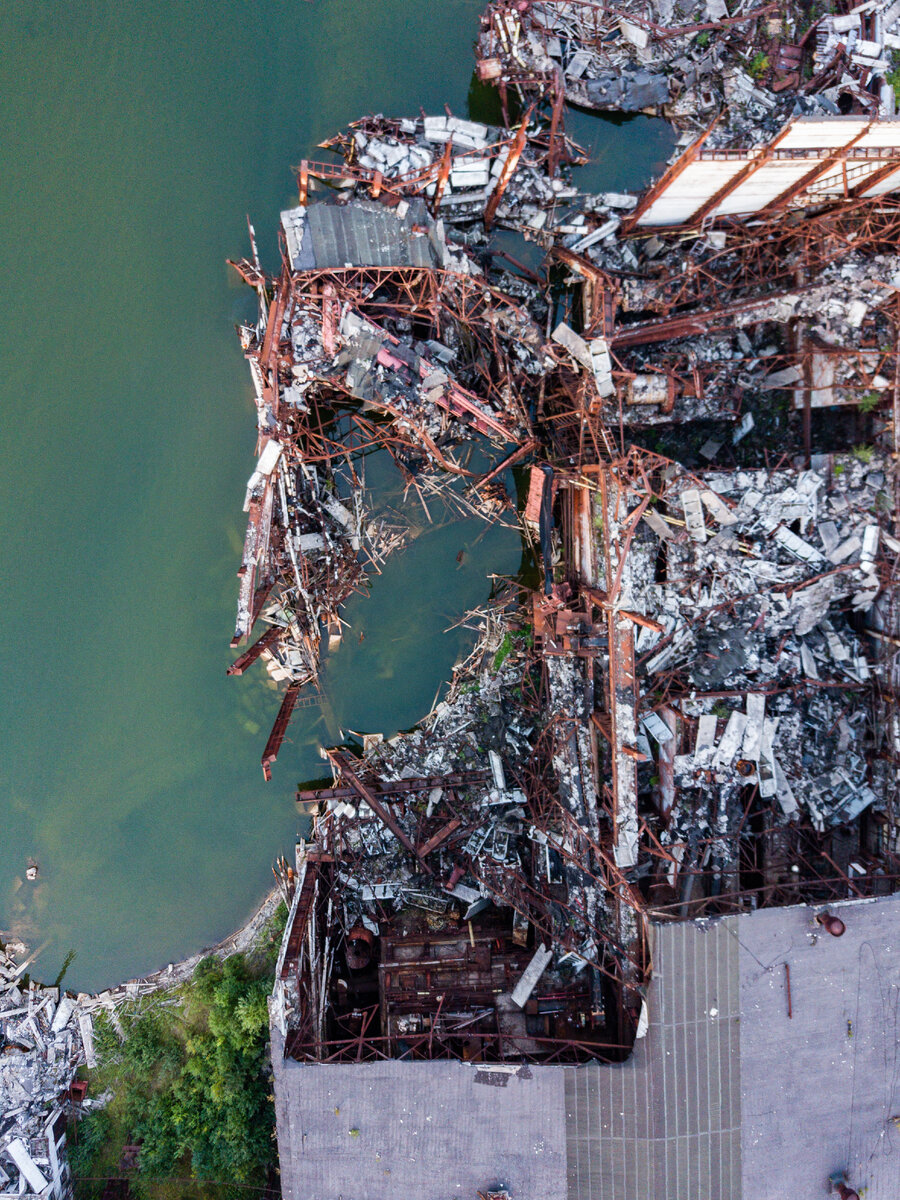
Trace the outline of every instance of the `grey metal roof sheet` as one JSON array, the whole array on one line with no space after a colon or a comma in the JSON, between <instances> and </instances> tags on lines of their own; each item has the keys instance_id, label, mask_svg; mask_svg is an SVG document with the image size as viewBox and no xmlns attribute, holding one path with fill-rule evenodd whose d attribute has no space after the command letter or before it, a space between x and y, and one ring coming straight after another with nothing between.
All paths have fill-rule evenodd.
<instances>
[{"instance_id":1,"label":"grey metal roof sheet","mask_svg":"<svg viewBox=\"0 0 900 1200\"><path fill-rule=\"evenodd\" d=\"M900 1132L892 1119L900 1114L900 896L828 907L846 923L846 933L836 940L814 922L815 910L805 907L760 910L740 921L742 1141L746 1200L775 1196L815 1196L824 1194L825 1182L835 1170L846 1170L849 1184L868 1200L896 1200L900 1195ZM791 1017L788 1013L785 963L790 967Z\"/></svg>"},{"instance_id":2,"label":"grey metal roof sheet","mask_svg":"<svg viewBox=\"0 0 900 1200\"><path fill-rule=\"evenodd\" d=\"M619 1066L535 1067L503 1088L477 1086L473 1066L452 1062L306 1066L281 1060L280 1035L272 1031L284 1200L432 1200L438 1196L469 1195L493 1182L508 1182L516 1200L755 1200L824 1195L829 1175L841 1169L867 1200L897 1200L900 1191L900 1058L900 899L900 895L836 906L848 928L839 940L822 932L808 907L769 909L745 916L651 927L654 970L649 992L649 1029L627 1062ZM791 1016L788 1011L785 963L791 968ZM347 1130L358 1126L360 1139L350 1139Z\"/></svg>"},{"instance_id":3,"label":"grey metal roof sheet","mask_svg":"<svg viewBox=\"0 0 900 1200\"><path fill-rule=\"evenodd\" d=\"M413 226L426 226L429 220L423 200L413 199L404 218L398 217L396 210L374 202L359 201L345 205L319 203L310 205L304 218L303 254L305 259L308 252L316 268L343 268L347 266L397 267L408 266L434 267L436 263L431 242L426 232L414 232Z\"/></svg>"},{"instance_id":4,"label":"grey metal roof sheet","mask_svg":"<svg viewBox=\"0 0 900 1200\"><path fill-rule=\"evenodd\" d=\"M284 1200L407 1200L474 1200L476 1193L506 1183L516 1200L566 1200L563 1077L559 1070L537 1069L506 1077L506 1086L485 1086L477 1082L478 1068L454 1061L410 1062L389 1061L352 1064L278 1063L276 1057L276 1096L282 1193Z\"/></svg>"},{"instance_id":5,"label":"grey metal roof sheet","mask_svg":"<svg viewBox=\"0 0 900 1200\"><path fill-rule=\"evenodd\" d=\"M566 1069L568 1200L682 1200L689 1197L705 1200L741 1200L738 944L734 936L735 917L717 921L652 927L654 972L649 997L649 1030L626 1063L615 1067L595 1065Z\"/></svg>"}]
</instances>

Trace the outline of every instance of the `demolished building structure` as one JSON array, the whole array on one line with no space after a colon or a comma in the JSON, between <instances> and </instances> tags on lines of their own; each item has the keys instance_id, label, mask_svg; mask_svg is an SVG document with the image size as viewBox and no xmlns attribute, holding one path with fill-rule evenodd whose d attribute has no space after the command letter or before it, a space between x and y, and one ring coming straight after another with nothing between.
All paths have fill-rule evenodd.
<instances>
[{"instance_id":1,"label":"demolished building structure","mask_svg":"<svg viewBox=\"0 0 900 1200\"><path fill-rule=\"evenodd\" d=\"M897 1037L895 1009L885 1000L900 983L896 938L897 895L873 900L850 900L831 908L789 907L701 920L651 922L648 936L655 970L647 992L648 1025L627 1062L534 1066L527 1062L477 1063L383 1059L306 1064L284 1056L280 1031L272 1026L282 1194L286 1200L384 1199L399 1194L417 1200L442 1195L502 1194L558 1200L678 1200L760 1200L773 1195L792 1196L863 1193L872 1200L891 1200L900 1186L894 1050ZM831 936L822 920L843 934Z\"/></svg>"},{"instance_id":2,"label":"demolished building structure","mask_svg":"<svg viewBox=\"0 0 900 1200\"><path fill-rule=\"evenodd\" d=\"M706 6L693 26L640 45L649 18L605 13L622 37L562 37L543 62L531 35L542 14L582 22L595 4L491 4L480 48L479 76L515 92L522 109L509 132L453 117L365 118L325 144L341 161L299 166L299 206L282 214L282 272L266 277L255 254L237 267L260 294L259 320L241 331L257 393L259 463L248 489L249 520L235 645L266 627L231 670L238 674L260 655L288 689L262 760L267 778L302 686L315 679L322 637L339 637L338 607L381 550L353 464L367 443L385 446L415 486L460 478L470 507L490 520L505 504L504 471L528 466L518 518L543 570L540 588L506 590L477 618L480 640L443 701L411 734L326 750L333 782L297 792L313 833L299 851L295 888L271 1006L282 1163L294 1158L299 1080L343 1068L380 1085L389 1060L413 1061L452 1088L460 1062L478 1083L507 1084L559 1067L577 1090L591 1060L621 1065L653 1024L654 951L681 920L687 941L760 909L886 896L898 881L896 664L897 434L900 405L898 212L900 150L891 98L876 69L857 62L834 83L849 37L813 88L801 84L802 68L772 71L764 101L717 76L730 107L717 123L693 129L668 76L663 109L688 135L673 164L643 196L580 194L570 170L582 155L564 133L564 103L601 78L599 49L646 64L707 29L719 33L765 17ZM648 1147L634 1195L686 1195L693 1178ZM895 36L879 6L827 22L804 42L822 62L834 31ZM542 275L495 250L492 228L516 231L547 251ZM790 441L754 449L751 434L777 403L799 414ZM582 1133L567 1134L568 1197L607 1194L579 1156ZM703 1195L759 1196L732 1157ZM660 436L702 428L704 444L688 463L662 451ZM491 469L473 477L456 452L462 441L491 445ZM836 409L848 413L860 444L825 435ZM741 148L754 103L766 114ZM725 1131L741 1156L740 1113ZM365 1194L386 1196L396 1181L379 1181ZM700 72L687 89L713 85Z\"/></svg>"},{"instance_id":3,"label":"demolished building structure","mask_svg":"<svg viewBox=\"0 0 900 1200\"><path fill-rule=\"evenodd\" d=\"M30 959L17 960L10 945L0 948L0 1197L35 1198L42 1200L69 1200L73 1195L73 1180L66 1153L67 1123L85 1098L74 1077L81 1064L95 1065L92 1013L101 1003L86 996L70 996L58 987L42 986L29 976Z\"/></svg>"}]
</instances>

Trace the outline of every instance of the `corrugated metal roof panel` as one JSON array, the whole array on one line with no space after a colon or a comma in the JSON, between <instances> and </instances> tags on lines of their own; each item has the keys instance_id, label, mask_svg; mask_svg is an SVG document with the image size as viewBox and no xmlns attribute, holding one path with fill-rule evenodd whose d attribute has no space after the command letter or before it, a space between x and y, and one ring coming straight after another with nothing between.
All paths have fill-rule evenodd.
<instances>
[{"instance_id":1,"label":"corrugated metal roof panel","mask_svg":"<svg viewBox=\"0 0 900 1200\"><path fill-rule=\"evenodd\" d=\"M423 200L413 200L404 218L398 217L396 210L373 202L361 202L345 205L322 203L311 205L307 211L305 245L308 241L315 267L341 269L348 266L393 268L407 266L437 266L427 233L414 231L413 226L427 226L428 217Z\"/></svg>"},{"instance_id":2,"label":"corrugated metal roof panel","mask_svg":"<svg viewBox=\"0 0 900 1200\"><path fill-rule=\"evenodd\" d=\"M696 160L685 169L650 207L638 223L642 226L658 226L677 225L685 222L710 198L735 177L745 164L745 159L719 159L715 160Z\"/></svg>"},{"instance_id":3,"label":"corrugated metal roof panel","mask_svg":"<svg viewBox=\"0 0 900 1200\"><path fill-rule=\"evenodd\" d=\"M800 149L805 148L816 149L841 147L846 145L863 131L870 122L872 118L861 116L840 116L827 115L820 117L807 117L794 119L784 139L779 142L779 149Z\"/></svg>"},{"instance_id":4,"label":"corrugated metal roof panel","mask_svg":"<svg viewBox=\"0 0 900 1200\"><path fill-rule=\"evenodd\" d=\"M650 1032L621 1067L593 1066L566 1069L568 1200L682 1200L689 1195L709 1200L741 1200L739 1008L739 967L735 917L704 925L686 924L653 927L655 971L650 993Z\"/></svg>"},{"instance_id":5,"label":"corrugated metal roof panel","mask_svg":"<svg viewBox=\"0 0 900 1200\"><path fill-rule=\"evenodd\" d=\"M898 165L898 171L892 173L886 178L874 186L868 189L865 193L866 197L873 196L882 195L895 190L900 186L900 165Z\"/></svg>"},{"instance_id":6,"label":"corrugated metal roof panel","mask_svg":"<svg viewBox=\"0 0 900 1200\"><path fill-rule=\"evenodd\" d=\"M773 160L759 168L731 193L717 210L715 215L724 215L756 212L765 207L810 172L817 164L816 160L803 159L799 160Z\"/></svg>"}]
</instances>

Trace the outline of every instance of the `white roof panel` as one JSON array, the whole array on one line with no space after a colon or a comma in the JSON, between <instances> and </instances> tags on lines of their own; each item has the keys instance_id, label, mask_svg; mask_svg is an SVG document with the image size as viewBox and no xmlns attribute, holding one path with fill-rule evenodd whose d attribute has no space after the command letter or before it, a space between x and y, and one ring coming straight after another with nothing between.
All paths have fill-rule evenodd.
<instances>
[{"instance_id":1,"label":"white roof panel","mask_svg":"<svg viewBox=\"0 0 900 1200\"><path fill-rule=\"evenodd\" d=\"M761 167L744 181L715 211L715 216L756 212L768 205L810 171L816 164L815 160L774 160Z\"/></svg>"},{"instance_id":2,"label":"white roof panel","mask_svg":"<svg viewBox=\"0 0 900 1200\"><path fill-rule=\"evenodd\" d=\"M685 170L650 207L637 223L642 226L664 226L684 223L710 198L739 173L746 163L741 159L723 160L695 160Z\"/></svg>"},{"instance_id":3,"label":"white roof panel","mask_svg":"<svg viewBox=\"0 0 900 1200\"><path fill-rule=\"evenodd\" d=\"M897 170L872 188L866 191L865 196L875 196L882 195L900 188L900 165Z\"/></svg>"},{"instance_id":4,"label":"white roof panel","mask_svg":"<svg viewBox=\"0 0 900 1200\"><path fill-rule=\"evenodd\" d=\"M881 120L870 130L864 136L856 145L862 148L895 147L900 147L900 119Z\"/></svg>"},{"instance_id":5,"label":"white roof panel","mask_svg":"<svg viewBox=\"0 0 900 1200\"><path fill-rule=\"evenodd\" d=\"M846 145L863 131L869 122L869 118L856 116L842 117L797 118L778 145L778 149L799 149L838 148Z\"/></svg>"}]
</instances>

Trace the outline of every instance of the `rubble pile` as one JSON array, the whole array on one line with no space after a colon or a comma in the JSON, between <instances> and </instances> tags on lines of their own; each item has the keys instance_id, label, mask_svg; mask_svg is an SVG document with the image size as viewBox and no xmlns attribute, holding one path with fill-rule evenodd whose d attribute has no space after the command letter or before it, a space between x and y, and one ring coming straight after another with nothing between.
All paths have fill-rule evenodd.
<instances>
[{"instance_id":1,"label":"rubble pile","mask_svg":"<svg viewBox=\"0 0 900 1200\"><path fill-rule=\"evenodd\" d=\"M607 867L585 840L583 806L575 816L553 806L550 790L539 782L540 773L564 770L552 749L542 759L534 711L520 698L536 663L528 630L514 627L495 610L484 617L482 636L466 668L458 671L451 695L414 731L385 742L372 738L362 759L329 750L335 786L297 793L301 806L315 818L313 841L301 853L290 923L305 922L308 937L275 993L275 1014L295 1058L353 1055L370 1039L392 1052L429 1057L461 1056L485 1063L517 1057L579 1059L615 1028L609 985L628 956L609 940L614 921L600 879ZM381 1005L380 1034L369 1033L361 1011L367 993ZM572 703L563 683L556 689L559 704ZM411 975L393 973L393 958L404 963ZM416 975L421 958L429 958L427 977ZM315 887L311 904L303 891ZM537 930L533 948L528 930Z\"/></svg>"},{"instance_id":2,"label":"rubble pile","mask_svg":"<svg viewBox=\"0 0 900 1200\"><path fill-rule=\"evenodd\" d=\"M896 109L893 83L894 51L900 47L900 8L887 0L857 7L847 14L827 13L810 18L807 6L758 5L710 0L675 5L672 0L634 0L611 9L582 0L492 0L483 16L477 54L480 79L496 84L503 93L539 85L551 93L560 88L568 101L598 110L660 113L688 134L718 121L710 145L753 144L776 129L792 111L833 114L859 112L891 117Z\"/></svg>"},{"instance_id":3,"label":"rubble pile","mask_svg":"<svg viewBox=\"0 0 900 1200\"><path fill-rule=\"evenodd\" d=\"M65 1155L67 1096L79 1065L93 1061L92 1020L87 1006L54 987L43 987L27 977L29 960L18 963L7 950L0 949L0 1140L0 1196L38 1196L61 1200L70 1194L70 1174Z\"/></svg>"},{"instance_id":4,"label":"rubble pile","mask_svg":"<svg viewBox=\"0 0 900 1200\"><path fill-rule=\"evenodd\" d=\"M364 588L366 563L376 566L404 540L394 523L388 529L372 510L354 463L374 444L389 450L407 482L423 497L442 491L448 502L495 520L510 501L490 470L463 499L441 486L450 477L475 479L454 456L454 448L480 437L504 451L499 462L522 457L534 443L533 416L555 360L543 337L549 300L522 277L491 269L493 255L482 250L491 202L529 206L528 196L556 197L546 175L547 148L525 122L514 140L499 138L487 127L449 117L388 121L379 117L361 122L328 144L348 159L337 195L283 212L285 258L281 277L267 281L255 257L234 265L259 294L259 320L239 330L255 388L259 458L246 492L247 523L234 647L246 641L258 619L266 629L228 671L239 675L260 657L286 693L262 757L267 778L302 688L317 681L321 633L326 628L332 649L341 639L339 608L353 590ZM443 200L470 195L472 153L493 153L490 198L465 211L475 236L455 243L446 234ZM442 146L443 173L436 181L418 169L428 145Z\"/></svg>"},{"instance_id":5,"label":"rubble pile","mask_svg":"<svg viewBox=\"0 0 900 1200\"><path fill-rule=\"evenodd\" d=\"M521 144L504 129L448 115L393 119L378 114L354 123L322 146L342 155L347 173L341 180L343 199L386 196L391 206L399 208L417 194L430 200L434 213L455 224L481 219L494 191L503 190L497 213L499 218L509 217L513 212L525 215L532 228L541 228L546 218L546 207L576 197L576 189L548 169L552 155L568 164L584 162L584 152L561 132L552 136L538 113L525 123ZM319 167L311 164L306 168L313 179Z\"/></svg>"},{"instance_id":6,"label":"rubble pile","mask_svg":"<svg viewBox=\"0 0 900 1200\"><path fill-rule=\"evenodd\" d=\"M620 277L618 297L622 319L610 342L615 361L612 376L616 387L602 410L608 422L619 418L629 426L707 419L736 419L750 407L766 407L775 392L789 392L795 409L857 404L864 396L877 405L893 383L895 356L894 310L900 277L900 259L894 254L856 249L852 241L831 245L828 262L810 261L803 229L794 240L773 253L771 278L745 274L740 235L726 248L724 233L717 248L710 233L666 256L663 274L644 259L644 270ZM600 242L585 252L608 274L615 266ZM655 258L662 251L659 237L643 243Z\"/></svg>"},{"instance_id":7,"label":"rubble pile","mask_svg":"<svg viewBox=\"0 0 900 1200\"><path fill-rule=\"evenodd\" d=\"M699 477L680 476L665 490L661 506L643 514L652 535L634 553L665 557L666 582L647 582L642 590L645 614L661 624L662 633L645 627L635 643L645 689L662 687L673 710L681 713L674 733L687 752L674 756L674 780L678 788L697 787L713 770L717 786L731 782L741 789L757 785L762 799L776 798L787 821L802 807L818 830L852 820L877 798L865 782L866 686L873 674L866 645L848 621L854 612L868 613L881 587L876 561L881 530L877 519L886 502L887 463L876 455L866 461L842 455L807 471L712 472ZM666 744L674 735L655 712L645 715L639 741L650 758L646 734Z\"/></svg>"}]
</instances>

